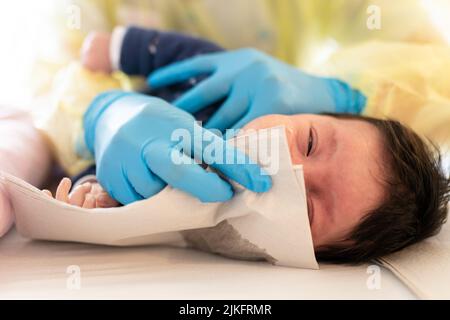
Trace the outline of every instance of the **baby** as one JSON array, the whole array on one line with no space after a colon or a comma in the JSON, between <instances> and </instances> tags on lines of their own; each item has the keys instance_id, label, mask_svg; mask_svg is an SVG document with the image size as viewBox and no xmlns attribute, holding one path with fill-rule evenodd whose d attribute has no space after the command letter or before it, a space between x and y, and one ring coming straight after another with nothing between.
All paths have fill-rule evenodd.
<instances>
[{"instance_id":1,"label":"baby","mask_svg":"<svg viewBox=\"0 0 450 320\"><path fill-rule=\"evenodd\" d=\"M289 116L269 115L253 120L242 129L261 129L283 125L286 129L292 164L303 164L309 216L313 241L317 257L321 260L350 263L364 262L404 248L438 232L446 218L449 195L449 178L442 172L439 158L417 134L395 121L374 119L369 117L333 114L321 115L298 114ZM108 72L118 69L128 74L147 76L154 70L168 64L198 54L222 50L217 46L206 41L178 34L132 28L117 28L113 34L93 34L85 41L82 62L90 70ZM70 204L86 208L106 208L120 205L105 192L95 179L95 166L80 175L72 191L72 181L67 178L62 180L56 192L55 198ZM197 82L192 81L167 89L148 92L171 102ZM196 115L198 119L205 120L214 109ZM50 191L44 190L47 195L52 196Z\"/></svg>"}]
</instances>

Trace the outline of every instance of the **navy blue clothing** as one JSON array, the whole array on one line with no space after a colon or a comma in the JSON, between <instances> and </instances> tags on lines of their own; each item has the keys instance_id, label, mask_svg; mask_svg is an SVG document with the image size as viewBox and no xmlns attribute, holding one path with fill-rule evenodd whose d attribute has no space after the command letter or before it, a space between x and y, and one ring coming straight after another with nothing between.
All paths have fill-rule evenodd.
<instances>
[{"instance_id":1,"label":"navy blue clothing","mask_svg":"<svg viewBox=\"0 0 450 320\"><path fill-rule=\"evenodd\" d=\"M224 51L221 47L211 42L198 38L174 32L167 32L151 29L145 29L134 27L130 27L125 34L122 45L119 64L122 71L129 75L138 75L147 77L154 71L164 66L202 54ZM198 78L193 82L187 81L183 83L156 90L149 89L145 93L159 97L169 102L171 102L198 83L203 78Z\"/></svg>"},{"instance_id":2,"label":"navy blue clothing","mask_svg":"<svg viewBox=\"0 0 450 320\"><path fill-rule=\"evenodd\" d=\"M165 32L153 29L144 29L136 27L129 27L126 32L122 44L119 64L120 70L129 75L139 75L147 78L152 72L164 66L193 57L197 55L223 51L221 47L211 42L198 38L174 32ZM179 84L166 87L158 90L147 88L144 93L161 98L169 102L173 102L177 98L207 76L195 78L193 81L187 81ZM202 121L206 121L222 102L219 102L195 114L196 119ZM91 174L96 174L95 166L94 165L72 179L75 183L81 177Z\"/></svg>"}]
</instances>

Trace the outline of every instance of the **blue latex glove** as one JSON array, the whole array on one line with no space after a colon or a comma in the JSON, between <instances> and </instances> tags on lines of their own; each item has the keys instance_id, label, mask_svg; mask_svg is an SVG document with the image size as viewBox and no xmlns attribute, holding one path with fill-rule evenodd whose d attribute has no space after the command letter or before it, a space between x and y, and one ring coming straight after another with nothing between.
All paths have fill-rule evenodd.
<instances>
[{"instance_id":1,"label":"blue latex glove","mask_svg":"<svg viewBox=\"0 0 450 320\"><path fill-rule=\"evenodd\" d=\"M84 116L85 141L89 150L94 153L97 167L97 178L106 191L115 199L124 204L147 198L157 193L167 184L191 194L204 202L227 201L233 196L233 190L229 183L221 178L215 173L206 171L192 159L203 161L219 171L227 177L256 192L264 192L271 188L271 178L264 174L261 168L216 135L198 125L192 115L157 98L139 94L113 91L98 95L89 107ZM213 163L212 152L202 152L207 146L210 150L229 152L245 164L227 164ZM205 142L198 144L186 139L181 143L176 139L172 139L172 135L176 129L183 129L194 138L205 136ZM172 162L174 154L177 158L178 164Z\"/></svg>"},{"instance_id":2,"label":"blue latex glove","mask_svg":"<svg viewBox=\"0 0 450 320\"><path fill-rule=\"evenodd\" d=\"M222 131L229 128L240 128L250 121L260 116L268 114L287 114L333 112L344 113L360 113L365 104L366 98L358 91L353 89L345 83L336 79L317 77L303 72L254 49L240 49L240 50L202 55L161 68L153 73L148 80L150 87L158 88L174 84L200 75L211 74L208 78L176 100L173 104L184 110L194 113L222 99L226 98L225 102L206 124L205 128L216 128Z\"/></svg>"}]
</instances>

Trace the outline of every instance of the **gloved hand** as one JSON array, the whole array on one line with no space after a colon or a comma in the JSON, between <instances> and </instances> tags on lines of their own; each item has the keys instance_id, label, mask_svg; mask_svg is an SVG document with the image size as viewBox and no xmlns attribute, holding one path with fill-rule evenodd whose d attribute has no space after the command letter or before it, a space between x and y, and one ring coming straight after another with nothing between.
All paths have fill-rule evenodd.
<instances>
[{"instance_id":1,"label":"gloved hand","mask_svg":"<svg viewBox=\"0 0 450 320\"><path fill-rule=\"evenodd\" d=\"M328 112L349 113L359 113L365 104L365 97L345 83L336 79L317 77L303 72L254 49L240 49L240 50L202 55L164 67L154 72L148 79L149 85L153 88L158 88L174 84L200 75L211 74L208 78L176 100L173 104L184 110L194 113L213 103L225 98L226 100L216 113L211 117L205 126L207 128L216 128L222 131L231 128L240 128L250 121L260 116L268 114L287 114Z\"/></svg>"},{"instance_id":2,"label":"gloved hand","mask_svg":"<svg viewBox=\"0 0 450 320\"><path fill-rule=\"evenodd\" d=\"M216 173L208 172L195 162L193 158L211 165L227 177L233 179L252 191L264 192L271 188L271 179L263 172L261 168L218 136L198 125L192 115L157 98L139 94L113 91L98 95L89 107L84 116L85 141L89 150L94 153L97 167L97 178L100 183L111 196L122 204L126 204L149 197L157 193L167 184L191 194L204 202L227 201L233 196L233 190L229 183L219 177ZM218 155L233 154L235 163L224 163ZM188 134L192 139L187 139Z\"/></svg>"}]
</instances>

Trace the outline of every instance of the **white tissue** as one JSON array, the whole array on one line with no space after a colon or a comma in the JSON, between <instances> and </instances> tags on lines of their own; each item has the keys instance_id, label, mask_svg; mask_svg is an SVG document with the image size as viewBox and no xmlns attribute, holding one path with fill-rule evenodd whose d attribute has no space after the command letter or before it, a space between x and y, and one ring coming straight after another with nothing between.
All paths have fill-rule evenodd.
<instances>
[{"instance_id":1,"label":"white tissue","mask_svg":"<svg viewBox=\"0 0 450 320\"><path fill-rule=\"evenodd\" d=\"M263 166L274 168L273 161L277 161L277 170L272 176L273 187L269 192L257 194L236 185L236 193L232 200L225 203L202 203L196 199L178 190L168 187L149 199L118 208L100 209L84 209L68 205L50 198L34 187L19 179L7 174L1 174L1 180L9 193L16 217L16 225L20 234L28 238L61 241L68 241L121 246L155 244L187 245L181 232L213 227L224 221L233 227L241 237L266 253L272 259L266 259L278 265L294 267L319 269L315 257L308 216L302 167L292 166L284 127L267 129L272 144L277 146L275 158L272 153L265 160ZM260 139L257 134L237 138L236 143L239 148L245 139Z\"/></svg>"}]
</instances>

